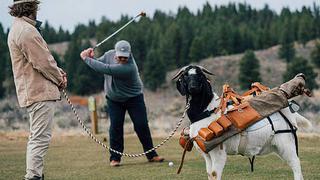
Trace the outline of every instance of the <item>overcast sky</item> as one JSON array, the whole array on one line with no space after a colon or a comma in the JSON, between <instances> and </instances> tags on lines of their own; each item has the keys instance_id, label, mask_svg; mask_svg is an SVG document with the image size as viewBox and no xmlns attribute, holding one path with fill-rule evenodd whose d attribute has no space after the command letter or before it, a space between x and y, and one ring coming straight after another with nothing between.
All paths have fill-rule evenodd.
<instances>
[{"instance_id":1,"label":"overcast sky","mask_svg":"<svg viewBox=\"0 0 320 180\"><path fill-rule=\"evenodd\" d=\"M284 7L288 7L292 10L301 9L302 6L307 6L312 7L315 1L320 6L320 0L111 0L113 1L107 0L41 0L40 11L37 18L42 21L48 20L50 24L56 28L60 26L71 31L73 31L74 26L80 23L87 24L89 20L96 20L96 22L100 22L101 17L104 16L111 20L118 20L124 14L128 15L132 17L136 15L143 10L149 15L152 16L155 10L158 9L165 12L170 12L176 13L178 8L185 5L190 11L195 12L202 8L204 3L209 2L212 6L217 5L225 5L231 2L245 2L255 8L262 9L266 3L271 9L278 12ZM12 2L14 0L0 0L0 23L7 29L11 24L12 18L8 13L8 7Z\"/></svg>"}]
</instances>

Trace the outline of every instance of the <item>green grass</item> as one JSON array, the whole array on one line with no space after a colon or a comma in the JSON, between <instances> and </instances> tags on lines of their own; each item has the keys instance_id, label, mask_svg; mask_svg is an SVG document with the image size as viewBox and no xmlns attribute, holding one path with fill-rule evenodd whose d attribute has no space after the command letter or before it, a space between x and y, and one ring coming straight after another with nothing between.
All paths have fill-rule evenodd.
<instances>
[{"instance_id":1,"label":"green grass","mask_svg":"<svg viewBox=\"0 0 320 180\"><path fill-rule=\"evenodd\" d=\"M45 168L44 172L47 180L91 180L110 179L114 180L127 179L132 179L136 180L141 179L161 179L165 180L170 179L207 179L204 162L201 156L194 150L190 153L187 153L183 169L181 174L177 176L176 172L180 162L182 150L178 144L176 139L171 140L164 146L159 149L157 153L166 158L166 163L148 163L145 157L137 158L122 158L122 166L115 168L110 168L108 159L109 154L99 146L85 136L72 136L70 137L54 137L45 160ZM257 157L255 164L255 171L251 174L249 162L246 157L238 156L229 156L223 175L223 179L294 179L290 168L274 154L266 156ZM0 179L22 179L25 172L25 149L27 138L23 137L9 140L8 138L0 138ZM306 179L320 179L320 139L306 139L300 139L300 156L304 178ZM126 137L125 150L129 152L140 152L142 148L136 137ZM173 161L175 166L171 167L168 166L168 161ZM155 143L159 143L162 139L154 139Z\"/></svg>"}]
</instances>

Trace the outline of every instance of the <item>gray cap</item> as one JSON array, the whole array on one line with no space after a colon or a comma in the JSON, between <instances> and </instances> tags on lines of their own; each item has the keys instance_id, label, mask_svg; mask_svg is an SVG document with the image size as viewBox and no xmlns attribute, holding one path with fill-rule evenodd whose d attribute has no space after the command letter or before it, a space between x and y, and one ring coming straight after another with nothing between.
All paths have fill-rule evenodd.
<instances>
[{"instance_id":1,"label":"gray cap","mask_svg":"<svg viewBox=\"0 0 320 180\"><path fill-rule=\"evenodd\" d=\"M131 48L130 43L124 40L119 40L121 41L118 41L115 45L116 56L121 57L129 57L131 52Z\"/></svg>"}]
</instances>

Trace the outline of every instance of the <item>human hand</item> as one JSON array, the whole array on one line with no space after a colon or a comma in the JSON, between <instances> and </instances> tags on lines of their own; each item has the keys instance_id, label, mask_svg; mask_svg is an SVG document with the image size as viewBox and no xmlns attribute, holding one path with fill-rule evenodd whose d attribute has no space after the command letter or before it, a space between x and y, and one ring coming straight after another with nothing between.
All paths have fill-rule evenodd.
<instances>
[{"instance_id":1,"label":"human hand","mask_svg":"<svg viewBox=\"0 0 320 180\"><path fill-rule=\"evenodd\" d=\"M80 54L80 58L81 56L82 60L84 60L88 57L93 58L94 56L94 52L93 48L89 48L85 50L83 50Z\"/></svg>"},{"instance_id":2,"label":"human hand","mask_svg":"<svg viewBox=\"0 0 320 180\"><path fill-rule=\"evenodd\" d=\"M60 73L61 73L62 76L67 76L66 72L64 70L60 68L58 68Z\"/></svg>"},{"instance_id":3,"label":"human hand","mask_svg":"<svg viewBox=\"0 0 320 180\"><path fill-rule=\"evenodd\" d=\"M93 48L89 48L88 50L89 52L89 56L90 58L94 58L94 49Z\"/></svg>"},{"instance_id":4,"label":"human hand","mask_svg":"<svg viewBox=\"0 0 320 180\"><path fill-rule=\"evenodd\" d=\"M67 86L67 77L65 76L63 76L63 80L60 84L58 88L59 88L60 91L66 88Z\"/></svg>"},{"instance_id":5,"label":"human hand","mask_svg":"<svg viewBox=\"0 0 320 180\"><path fill-rule=\"evenodd\" d=\"M59 90L62 90L66 88L67 86L67 75L61 68L60 71L62 75L62 79L63 79L59 86L58 85Z\"/></svg>"}]
</instances>

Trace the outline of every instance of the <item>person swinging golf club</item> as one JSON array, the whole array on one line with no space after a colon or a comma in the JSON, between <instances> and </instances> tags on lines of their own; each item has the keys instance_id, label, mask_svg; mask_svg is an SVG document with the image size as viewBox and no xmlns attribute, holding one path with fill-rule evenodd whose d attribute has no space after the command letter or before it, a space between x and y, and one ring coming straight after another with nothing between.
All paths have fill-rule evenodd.
<instances>
[{"instance_id":1,"label":"person swinging golf club","mask_svg":"<svg viewBox=\"0 0 320 180\"><path fill-rule=\"evenodd\" d=\"M89 48L80 52L80 56L87 65L96 71L104 74L104 84L108 107L108 111L110 118L110 127L109 131L110 143L111 148L122 153L124 149L123 124L124 126L125 114L127 110L134 125L134 129L143 147L144 151L146 151L153 148L153 144L149 127L143 93L143 85L139 75L138 68L134 59L129 42L122 40L116 43L114 49L108 51L102 56L97 59L94 59L94 48ZM120 166L121 155L110 151L110 166ZM155 151L146 154L146 155L149 162L161 162L165 159L161 157Z\"/></svg>"}]
</instances>

